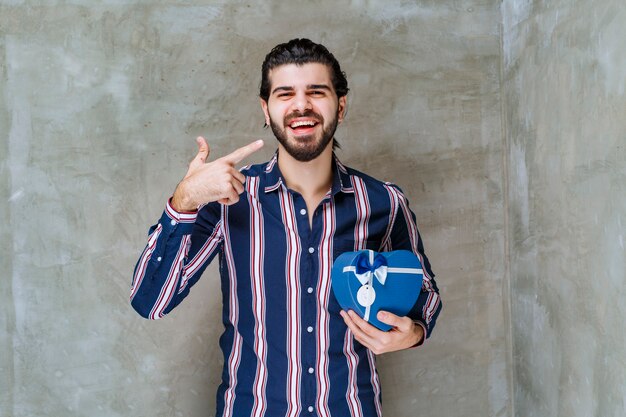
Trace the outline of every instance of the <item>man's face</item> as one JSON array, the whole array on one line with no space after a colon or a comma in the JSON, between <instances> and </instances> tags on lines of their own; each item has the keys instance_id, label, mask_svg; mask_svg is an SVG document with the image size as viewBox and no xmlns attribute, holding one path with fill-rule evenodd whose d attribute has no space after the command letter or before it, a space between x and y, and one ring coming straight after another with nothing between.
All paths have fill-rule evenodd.
<instances>
[{"instance_id":1,"label":"man's face","mask_svg":"<svg viewBox=\"0 0 626 417\"><path fill-rule=\"evenodd\" d=\"M345 109L346 97L338 98L332 84L330 68L324 64L316 63L308 63L303 65L289 64L274 68L270 71L269 76L271 83L269 101L261 100L266 120L279 142L292 157L298 161L307 162L313 160L323 152L332 140L337 126L343 119Z\"/></svg>"}]
</instances>

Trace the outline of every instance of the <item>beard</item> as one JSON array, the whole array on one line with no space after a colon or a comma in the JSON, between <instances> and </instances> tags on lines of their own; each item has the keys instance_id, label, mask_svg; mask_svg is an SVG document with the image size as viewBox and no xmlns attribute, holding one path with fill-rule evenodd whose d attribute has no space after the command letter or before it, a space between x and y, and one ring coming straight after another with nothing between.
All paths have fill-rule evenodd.
<instances>
[{"instance_id":1,"label":"beard","mask_svg":"<svg viewBox=\"0 0 626 417\"><path fill-rule=\"evenodd\" d=\"M324 120L322 116L310 110L303 113L292 113L284 118L282 126L277 123L270 117L270 126L275 136L279 142L292 157L298 161L303 162L308 162L318 157L326 148L333 139L338 123L338 111L333 119L329 122L328 126L324 129ZM315 118L322 127L321 136L316 134L294 138L290 141L287 131L290 119L291 120L297 117L310 117Z\"/></svg>"}]
</instances>

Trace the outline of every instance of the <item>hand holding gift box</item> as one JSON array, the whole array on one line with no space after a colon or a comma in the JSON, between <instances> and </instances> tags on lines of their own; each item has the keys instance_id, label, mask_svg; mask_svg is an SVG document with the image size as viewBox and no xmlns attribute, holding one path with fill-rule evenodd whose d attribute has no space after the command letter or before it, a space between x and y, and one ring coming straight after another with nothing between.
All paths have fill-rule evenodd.
<instances>
[{"instance_id":1,"label":"hand holding gift box","mask_svg":"<svg viewBox=\"0 0 626 417\"><path fill-rule=\"evenodd\" d=\"M411 310L418 298L422 284L423 274L422 266L418 258L412 252L404 250L389 252L378 253L371 250L363 250L356 252L347 252L339 256L334 263L331 274L333 291L338 302L345 311L352 310L356 312L366 321L384 331L389 331L392 327L378 320L376 316L379 310L387 311L399 316L404 316Z\"/></svg>"}]
</instances>

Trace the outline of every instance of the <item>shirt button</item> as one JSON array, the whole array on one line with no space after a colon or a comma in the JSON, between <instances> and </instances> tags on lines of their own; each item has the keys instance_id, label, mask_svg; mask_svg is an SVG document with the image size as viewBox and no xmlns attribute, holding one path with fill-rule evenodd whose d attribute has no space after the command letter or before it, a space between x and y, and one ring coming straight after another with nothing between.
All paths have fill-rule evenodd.
<instances>
[{"instance_id":1,"label":"shirt button","mask_svg":"<svg viewBox=\"0 0 626 417\"><path fill-rule=\"evenodd\" d=\"M176 224L176 220L171 220L170 224L173 226L177 225Z\"/></svg>"},{"instance_id":2,"label":"shirt button","mask_svg":"<svg viewBox=\"0 0 626 417\"><path fill-rule=\"evenodd\" d=\"M300 212L301 215L305 215L306 213L306 209L301 209Z\"/></svg>"},{"instance_id":3,"label":"shirt button","mask_svg":"<svg viewBox=\"0 0 626 417\"><path fill-rule=\"evenodd\" d=\"M309 412L313 412L314 409L313 406L309 406L308 409Z\"/></svg>"},{"instance_id":4,"label":"shirt button","mask_svg":"<svg viewBox=\"0 0 626 417\"><path fill-rule=\"evenodd\" d=\"M312 253L310 254L314 253L315 249L313 247L309 247L308 249L309 253Z\"/></svg>"},{"instance_id":5,"label":"shirt button","mask_svg":"<svg viewBox=\"0 0 626 417\"><path fill-rule=\"evenodd\" d=\"M313 327L312 326L308 326L307 328L307 332L310 333L313 331Z\"/></svg>"},{"instance_id":6,"label":"shirt button","mask_svg":"<svg viewBox=\"0 0 626 417\"><path fill-rule=\"evenodd\" d=\"M309 294L313 293L313 289L314 288L310 287L308 289L307 287L307 291Z\"/></svg>"},{"instance_id":7,"label":"shirt button","mask_svg":"<svg viewBox=\"0 0 626 417\"><path fill-rule=\"evenodd\" d=\"M310 367L308 370L309 375L310 374L313 374L314 372L314 368Z\"/></svg>"},{"instance_id":8,"label":"shirt button","mask_svg":"<svg viewBox=\"0 0 626 417\"><path fill-rule=\"evenodd\" d=\"M158 263L159 262L163 259L162 258L160 255L157 259Z\"/></svg>"}]
</instances>

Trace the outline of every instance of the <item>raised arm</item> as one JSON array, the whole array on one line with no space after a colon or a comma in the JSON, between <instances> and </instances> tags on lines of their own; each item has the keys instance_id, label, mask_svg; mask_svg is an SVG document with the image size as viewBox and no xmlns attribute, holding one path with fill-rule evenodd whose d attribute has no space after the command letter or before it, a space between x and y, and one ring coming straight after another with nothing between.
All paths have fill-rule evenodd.
<instances>
[{"instance_id":1,"label":"raised arm","mask_svg":"<svg viewBox=\"0 0 626 417\"><path fill-rule=\"evenodd\" d=\"M177 187L173 197L167 203L166 208L157 224L151 227L146 245L136 265L132 281L130 298L132 307L142 316L149 319L157 319L168 313L186 297L190 289L200 277L221 246L223 237L222 230L222 204L228 205L236 203L244 190L245 176L234 167L240 161L263 146L263 141L257 141L241 148L226 156L207 163L209 148L204 138L197 138L198 153L189 165L187 173ZM205 207L198 212L200 206Z\"/></svg>"}]
</instances>

